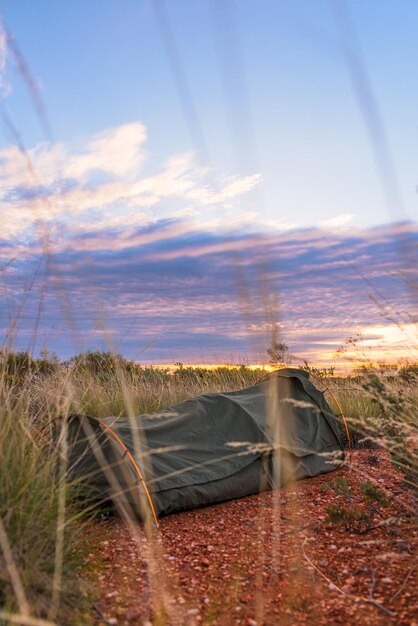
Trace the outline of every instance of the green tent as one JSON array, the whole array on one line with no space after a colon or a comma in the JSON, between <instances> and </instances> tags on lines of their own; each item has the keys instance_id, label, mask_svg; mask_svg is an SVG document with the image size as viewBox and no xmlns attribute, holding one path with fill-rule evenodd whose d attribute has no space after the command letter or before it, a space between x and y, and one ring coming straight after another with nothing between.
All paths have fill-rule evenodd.
<instances>
[{"instance_id":1,"label":"green tent","mask_svg":"<svg viewBox=\"0 0 418 626\"><path fill-rule=\"evenodd\" d=\"M279 486L287 482L331 471L338 467L344 457L338 423L323 395L310 381L308 374L300 370L289 368L273 372L252 387L229 393L206 394L184 402L166 410L129 419L125 417L100 419L84 416L72 416L68 423L70 446L70 469L73 476L79 477L102 498L111 498L124 513L144 517L146 508L153 513L155 520L161 515L240 497Z\"/></svg>"}]
</instances>

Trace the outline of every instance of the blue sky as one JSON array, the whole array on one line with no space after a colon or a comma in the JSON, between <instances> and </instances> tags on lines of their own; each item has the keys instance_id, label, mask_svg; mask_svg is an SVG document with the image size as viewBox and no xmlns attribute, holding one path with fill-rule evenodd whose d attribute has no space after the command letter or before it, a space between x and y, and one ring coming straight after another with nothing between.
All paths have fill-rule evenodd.
<instances>
[{"instance_id":1,"label":"blue sky","mask_svg":"<svg viewBox=\"0 0 418 626\"><path fill-rule=\"evenodd\" d=\"M3 109L28 150L25 158L14 145L16 139L5 123L0 134L2 239L2 261L21 255L10 276L21 277L16 293L8 293L9 310L3 312L3 322L18 303L44 250L78 275L71 251L83 259L82 281L103 257L114 269L105 280L116 305L125 302L136 309L142 334L154 337L149 359L175 359L175 351L194 355L254 352L243 312L232 320L241 330L238 340L227 324L221 333L190 330L199 327L199 306L188 330L177 315L166 316L160 326L152 324L139 298L133 302L128 279L122 271L129 250L129 271L148 269L147 303L155 295L166 309L181 310L197 296L205 308L198 283L208 281L212 301L218 288L225 318L228 307L238 309L240 288L229 275L232 263L230 238L243 257L248 237L273 237L262 265L276 266L281 257L278 240L287 252L289 237L313 237L306 259L296 254L293 269L296 278L320 285L324 263L316 263L318 249L325 248L336 256L353 240L370 241L370 251L358 263L358 274L366 270L379 228L390 224L385 245L399 251L400 222L411 221L408 242L416 242L417 193L418 95L416 76L418 5L413 1L332 1L168 0L163 4L140 0L2 1L0 7L5 28L14 35L44 105L51 133L44 132L25 78L18 69L11 42L5 42L0 85ZM290 284L275 277L274 288L282 299L281 318L299 354L319 355L320 349L308 330L318 323L300 312L292 317ZM387 291L406 307L406 291L389 285L381 273L402 271L413 262L414 246L401 241L408 252L390 255L390 263L377 271ZM357 316L334 320L342 341L353 327L381 328L380 311ZM199 257L177 254L170 270L166 244L178 251L190 245L190 236L201 246ZM92 308L79 323L88 332L98 333ZM251 245L248 264L251 290L259 278ZM54 341L66 353L73 351L70 335L62 332ZM226 269L220 275L207 241L223 256ZM219 327L218 315L214 310L204 324ZM57 308L53 295L46 302L46 316ZM315 280L304 273L306 261L315 269ZM158 286L168 281L163 303ZM145 340L138 337L132 352L140 350ZM329 298L342 297L335 283ZM260 314L254 314L253 327L261 328ZM360 282L350 282L355 295L361 290ZM115 347L124 343L113 328ZM29 333L31 312L21 333ZM77 297L86 302L86 291L81 287ZM368 296L368 287L362 282L362 295ZM157 256L166 253L163 266ZM149 244L155 248L149 260ZM228 306L224 298L233 293ZM215 282L205 276L205 267Z\"/></svg>"}]
</instances>

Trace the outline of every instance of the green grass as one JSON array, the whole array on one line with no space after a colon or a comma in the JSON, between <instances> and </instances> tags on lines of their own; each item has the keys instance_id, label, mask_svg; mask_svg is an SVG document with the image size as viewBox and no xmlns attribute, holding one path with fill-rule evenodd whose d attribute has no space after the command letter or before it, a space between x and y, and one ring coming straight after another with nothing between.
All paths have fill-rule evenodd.
<instances>
[{"instance_id":1,"label":"green grass","mask_svg":"<svg viewBox=\"0 0 418 626\"><path fill-rule=\"evenodd\" d=\"M74 491L60 471L60 450L51 438L52 426L46 414L42 419L32 420L29 406L16 393L13 399L12 389L1 389L0 430L0 517L3 527L0 555L0 605L6 612L25 611L25 605L29 607L30 613L43 618L61 618L64 614L68 623L79 594L78 583L72 574L78 563L75 547L80 526L72 525L69 520L77 510L74 501ZM11 559L5 559L5 542L11 547ZM13 581L12 569L18 572L17 580Z\"/></svg>"}]
</instances>

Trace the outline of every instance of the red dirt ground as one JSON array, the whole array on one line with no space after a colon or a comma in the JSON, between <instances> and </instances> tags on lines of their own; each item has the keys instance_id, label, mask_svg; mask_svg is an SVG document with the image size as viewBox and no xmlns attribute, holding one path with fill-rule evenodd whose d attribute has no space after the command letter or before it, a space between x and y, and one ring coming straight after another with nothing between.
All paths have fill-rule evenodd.
<instances>
[{"instance_id":1,"label":"red dirt ground","mask_svg":"<svg viewBox=\"0 0 418 626\"><path fill-rule=\"evenodd\" d=\"M206 625L231 626L353 624L392 624L418 626L418 533L416 521L417 504L411 491L403 486L402 477L391 466L388 455L380 450L360 450L353 453L352 464L333 473L298 482L282 489L163 518L152 540L147 538L139 525L133 533L117 518L90 526L89 542L96 548L86 557L90 569L97 573L99 596L94 608L98 624L125 625L177 624L181 626ZM366 481L384 491L389 502L387 507L377 505L370 531L362 521L353 532L338 523L328 523L326 509L331 505L352 503L369 510L364 497L360 495L359 484ZM352 497L323 488L325 483L334 483L338 477L345 478L356 495Z\"/></svg>"}]
</instances>

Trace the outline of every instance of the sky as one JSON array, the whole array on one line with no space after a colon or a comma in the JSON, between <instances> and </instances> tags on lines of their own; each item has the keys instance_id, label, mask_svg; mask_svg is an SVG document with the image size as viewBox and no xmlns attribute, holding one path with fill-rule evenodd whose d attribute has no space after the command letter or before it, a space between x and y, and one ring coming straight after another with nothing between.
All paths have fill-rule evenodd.
<instances>
[{"instance_id":1,"label":"sky","mask_svg":"<svg viewBox=\"0 0 418 626\"><path fill-rule=\"evenodd\" d=\"M52 349L64 358L84 349L111 349L143 362L244 362L264 359L273 328L288 345L294 362L335 363L337 350L348 337L360 332L362 358L417 358L417 205L418 85L416 79L418 5L415 1L265 0L259 3L248 0L99 0L60 2L49 0L0 0L3 27L0 34L0 254L1 332L5 342L12 332L15 348Z\"/></svg>"}]
</instances>

